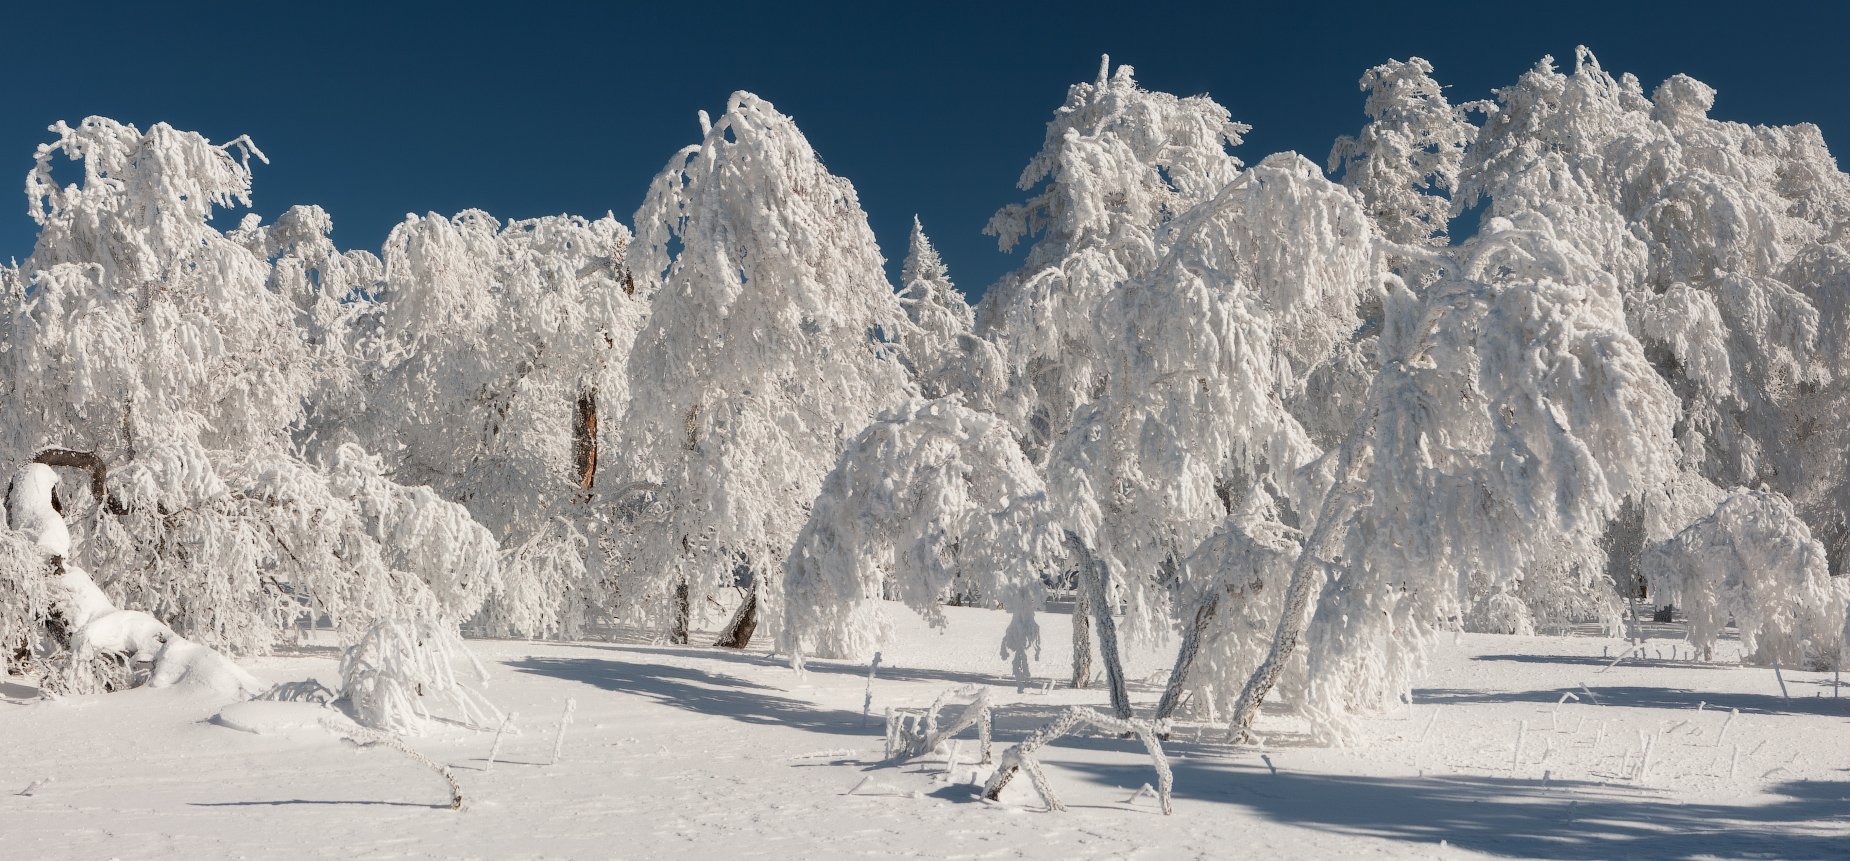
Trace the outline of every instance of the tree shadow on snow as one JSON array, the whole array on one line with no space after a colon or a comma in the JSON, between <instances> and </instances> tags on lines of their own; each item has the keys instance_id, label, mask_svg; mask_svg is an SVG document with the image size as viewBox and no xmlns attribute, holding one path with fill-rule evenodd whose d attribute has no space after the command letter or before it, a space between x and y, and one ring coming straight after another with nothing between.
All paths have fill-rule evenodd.
<instances>
[{"instance_id":1,"label":"tree shadow on snow","mask_svg":"<svg viewBox=\"0 0 1850 861\"><path fill-rule=\"evenodd\" d=\"M331 800L309 799L288 799L284 800L220 802L190 802L187 806L212 808L221 807L275 806L298 805L376 806L407 807L431 809L450 810L452 805L445 803L438 804L377 800Z\"/></svg>"},{"instance_id":2,"label":"tree shadow on snow","mask_svg":"<svg viewBox=\"0 0 1850 861\"><path fill-rule=\"evenodd\" d=\"M590 658L529 658L504 662L516 671L582 683L613 691L644 697L672 707L755 724L772 724L831 734L867 735L858 712L823 709L807 702L778 695L779 689L729 675L663 664L648 664Z\"/></svg>"},{"instance_id":3,"label":"tree shadow on snow","mask_svg":"<svg viewBox=\"0 0 1850 861\"><path fill-rule=\"evenodd\" d=\"M580 643L563 644L573 647L652 657L664 655L770 669L789 669L789 659L761 652L685 646L663 646L642 644ZM993 674L891 665L883 662L877 670L876 681L915 681L953 684L1013 685L1015 681L1004 673ZM868 664L809 658L805 663L805 672L866 678L868 671Z\"/></svg>"},{"instance_id":4,"label":"tree shadow on snow","mask_svg":"<svg viewBox=\"0 0 1850 861\"><path fill-rule=\"evenodd\" d=\"M1793 714L1850 717L1850 698L1795 696L1788 700L1777 695L1705 691L1643 686L1590 686L1600 705L1665 709L1689 712L1706 702L1706 709L1723 711L1733 709L1752 714ZM1510 691L1486 691L1451 689L1418 689L1414 691L1414 703L1439 705L1476 703L1531 703L1554 706L1569 692L1587 706L1586 691L1578 685L1550 690Z\"/></svg>"},{"instance_id":5,"label":"tree shadow on snow","mask_svg":"<svg viewBox=\"0 0 1850 861\"><path fill-rule=\"evenodd\" d=\"M1677 803L1595 783L1553 780L1544 788L1538 781L1488 777L1445 776L1402 778L1295 773L1285 766L1275 775L1256 761L1243 763L1172 758L1176 799L1235 805L1277 822L1320 830L1431 845L1443 840L1466 849L1524 858L1573 859L1643 858L1683 859L1750 856L1795 859L1842 859L1850 842L1843 829L1843 812L1850 803L1850 783L1838 781L1787 782L1768 787L1770 802L1741 805ZM1049 766L1128 791L1152 780L1149 764L1130 760L1110 763L1061 761L1056 747L1042 757ZM1835 822L1838 826L1827 833L1818 824ZM1052 776L1057 789L1062 775Z\"/></svg>"},{"instance_id":6,"label":"tree shadow on snow","mask_svg":"<svg viewBox=\"0 0 1850 861\"><path fill-rule=\"evenodd\" d=\"M1588 666L1598 668L1604 668L1614 665L1614 657L1571 655L1525 654L1475 655L1473 661L1485 661ZM1681 659L1669 659L1632 655L1624 658L1617 666L1626 667L1696 669L1715 670L1738 669L1740 665Z\"/></svg>"}]
</instances>

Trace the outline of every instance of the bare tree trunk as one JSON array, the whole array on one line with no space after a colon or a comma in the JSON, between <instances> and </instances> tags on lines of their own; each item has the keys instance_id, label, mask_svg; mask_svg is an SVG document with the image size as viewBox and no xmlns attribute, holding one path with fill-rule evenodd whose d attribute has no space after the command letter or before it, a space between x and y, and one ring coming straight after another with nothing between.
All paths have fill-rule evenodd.
<instances>
[{"instance_id":1,"label":"bare tree trunk","mask_svg":"<svg viewBox=\"0 0 1850 861\"><path fill-rule=\"evenodd\" d=\"M1100 656L1105 667L1108 689L1114 714L1121 719L1129 719L1133 715L1119 651L1111 602L1107 593L1109 572L1077 535L1069 531L1066 535L1067 541L1078 561L1081 589L1087 592L1092 612L1092 620L1097 632Z\"/></svg>"},{"instance_id":2,"label":"bare tree trunk","mask_svg":"<svg viewBox=\"0 0 1850 861\"><path fill-rule=\"evenodd\" d=\"M1284 606L1267 656L1249 679L1235 706L1228 734L1237 741L1246 740L1264 698L1274 686L1294 652L1307 626L1311 592L1327 548L1346 531L1338 526L1347 520L1351 503L1349 488L1355 433L1342 449L1336 473L1337 483L1326 497L1314 529L1295 562L1284 599Z\"/></svg>"},{"instance_id":3,"label":"bare tree trunk","mask_svg":"<svg viewBox=\"0 0 1850 861\"><path fill-rule=\"evenodd\" d=\"M747 648L758 625L759 607L756 582L747 594L746 598L722 632L715 645L722 648L741 649Z\"/></svg>"},{"instance_id":4,"label":"bare tree trunk","mask_svg":"<svg viewBox=\"0 0 1850 861\"><path fill-rule=\"evenodd\" d=\"M689 641L689 630L691 610L688 583L683 579L676 585L673 595L673 626L670 633L670 642L677 645L687 645Z\"/></svg>"},{"instance_id":5,"label":"bare tree trunk","mask_svg":"<svg viewBox=\"0 0 1850 861\"><path fill-rule=\"evenodd\" d=\"M1202 637L1217 611L1220 600L1218 595L1209 593L1197 607L1191 624L1185 626L1175 664L1153 720L1159 723L1169 718L1178 707L1190 672L1197 655Z\"/></svg>"},{"instance_id":6,"label":"bare tree trunk","mask_svg":"<svg viewBox=\"0 0 1850 861\"><path fill-rule=\"evenodd\" d=\"M582 502L589 502L595 478L598 456L597 448L599 425L596 388L590 388L581 393L576 400L573 430L573 474L581 491L578 498Z\"/></svg>"},{"instance_id":7,"label":"bare tree trunk","mask_svg":"<svg viewBox=\"0 0 1850 861\"><path fill-rule=\"evenodd\" d=\"M1083 575L1075 574L1075 601L1071 617L1072 629L1073 688L1082 689L1089 687L1092 671L1092 652L1089 615L1091 611L1089 595L1083 583Z\"/></svg>"}]
</instances>

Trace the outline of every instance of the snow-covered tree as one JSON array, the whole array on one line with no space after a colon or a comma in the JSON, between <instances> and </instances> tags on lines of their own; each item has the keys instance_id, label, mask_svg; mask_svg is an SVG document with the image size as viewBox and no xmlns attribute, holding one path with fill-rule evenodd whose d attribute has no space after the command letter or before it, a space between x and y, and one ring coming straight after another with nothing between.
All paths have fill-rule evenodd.
<instances>
[{"instance_id":1,"label":"snow-covered tree","mask_svg":"<svg viewBox=\"0 0 1850 861\"><path fill-rule=\"evenodd\" d=\"M1466 576L1476 570L1510 579L1569 554L1589 555L1622 504L1670 481L1677 473L1671 434L1678 415L1676 399L1627 330L1617 281L1555 233L1543 216L1520 213L1516 219L1496 218L1440 268L1456 274L1419 295L1397 285L1383 304L1382 366L1352 433L1313 471L1327 482L1318 507L1305 509L1307 537L1298 555L1271 650L1234 705L1233 728L1240 733L1250 727L1259 703L1284 671L1301 637L1307 638L1308 686L1302 706L1325 739L1347 738L1353 715L1385 706L1406 693L1432 633L1458 615Z\"/></svg>"},{"instance_id":2,"label":"snow-covered tree","mask_svg":"<svg viewBox=\"0 0 1850 861\"><path fill-rule=\"evenodd\" d=\"M600 600L595 545L606 506L592 503L599 471L599 439L616 426L628 401L624 362L648 308L626 268L630 232L610 216L595 220L558 216L503 223L474 209L454 216L407 217L385 243L383 276L365 321L367 404L346 431L392 452L392 467L400 480L429 484L445 498L461 503L497 536L503 548L502 587L489 598L480 622L487 631L535 636L576 631L584 614Z\"/></svg>"},{"instance_id":3,"label":"snow-covered tree","mask_svg":"<svg viewBox=\"0 0 1850 861\"><path fill-rule=\"evenodd\" d=\"M974 334L975 313L949 279L948 270L915 215L907 254L902 265L900 300L913 327L904 330L898 340L903 357L925 398L959 395L970 407L991 409L1006 387L1007 370L1001 352L993 343Z\"/></svg>"},{"instance_id":4,"label":"snow-covered tree","mask_svg":"<svg viewBox=\"0 0 1850 861\"><path fill-rule=\"evenodd\" d=\"M1404 61L1392 60L1367 71L1359 82L1366 95L1364 111L1369 121L1356 136L1339 138L1329 156L1329 170L1342 173L1342 183L1359 194L1381 233L1392 241L1410 245L1447 243L1452 195L1467 146L1476 130L1446 98L1429 62L1416 56Z\"/></svg>"},{"instance_id":5,"label":"snow-covered tree","mask_svg":"<svg viewBox=\"0 0 1850 861\"><path fill-rule=\"evenodd\" d=\"M1547 58L1513 85L1497 90L1497 104L1466 157L1457 205L1483 200L1489 217L1531 211L1551 221L1558 236L1613 275L1625 301L1629 328L1683 403L1677 438L1686 475L1644 500L1643 524L1631 544L1661 542L1708 509L1720 487L1766 485L1795 500L1841 573L1845 539L1843 451L1850 439L1842 421L1823 420L1845 398L1842 375L1834 372L1828 321L1845 317L1841 261L1850 225L1850 178L1838 170L1815 126L1755 127L1709 119L1715 91L1685 75L1672 76L1647 97L1636 77L1611 75L1583 48L1571 74L1560 73Z\"/></svg>"},{"instance_id":6,"label":"snow-covered tree","mask_svg":"<svg viewBox=\"0 0 1850 861\"><path fill-rule=\"evenodd\" d=\"M638 393L623 424L619 448L633 479L659 485L661 521L633 531L622 554L627 604L649 621L668 621L683 638L689 611L730 585L739 562L751 572L751 590L721 640L740 647L749 640L763 601L768 620L781 620L781 566L841 449L881 410L904 400L913 388L890 340L907 322L851 183L829 173L792 120L750 93L739 92L716 123L702 118L703 141L678 153L655 181L638 215L630 261L640 285L654 293L653 310L629 358L629 387Z\"/></svg>"},{"instance_id":7,"label":"snow-covered tree","mask_svg":"<svg viewBox=\"0 0 1850 861\"><path fill-rule=\"evenodd\" d=\"M258 652L303 621L325 615L344 627L412 607L452 621L472 615L496 584L495 541L462 508L389 480L381 463L352 446L335 446L305 457L295 436L323 366L299 321L297 301L274 290L267 259L209 225L212 209L250 202L250 159L262 155L243 137L221 147L163 124L146 131L94 116L76 127L54 124L55 141L41 146L26 184L31 214L41 227L37 243L0 315L7 350L0 357L10 416L0 448L12 462L31 461L39 450L54 447L91 451L109 476L98 499L79 494L67 512L81 537L67 561L99 573L113 603L144 609L172 629L210 645ZM79 162L82 180L61 186L53 172L60 155Z\"/></svg>"},{"instance_id":8,"label":"snow-covered tree","mask_svg":"<svg viewBox=\"0 0 1850 861\"><path fill-rule=\"evenodd\" d=\"M1677 605L1687 616L1690 642L1708 656L1731 620L1737 628L1745 658L1756 663L1799 667L1830 668L1840 659L1850 595L1850 578L1830 576L1823 548L1784 497L1769 491L1739 490L1728 495L1710 514L1696 521L1645 555L1644 571L1658 600Z\"/></svg>"},{"instance_id":9,"label":"snow-covered tree","mask_svg":"<svg viewBox=\"0 0 1850 861\"><path fill-rule=\"evenodd\" d=\"M800 660L803 655L864 659L889 635L879 599L894 597L938 626L946 623L940 606L952 589L1000 604L1014 616L1001 647L1019 679L1027 679L1029 655L1038 651L1039 633L1034 614L1042 605L1044 587L1038 575L1059 557L1062 537L1038 472L1023 454L1009 427L995 416L971 410L952 400L911 401L882 414L850 443L827 478L784 567L784 623L779 634L779 648Z\"/></svg>"},{"instance_id":10,"label":"snow-covered tree","mask_svg":"<svg viewBox=\"0 0 1850 861\"><path fill-rule=\"evenodd\" d=\"M1007 359L1011 382L995 407L1015 424L1031 457L1041 461L1071 425L1078 407L1096 398L1106 382L1106 359L1099 350L1102 305L1114 289L1147 273L1158 262L1165 225L1234 181L1242 166L1228 151L1249 127L1232 121L1226 109L1205 96L1182 98L1141 88L1127 65L1113 70L1105 56L1095 83L1074 85L1048 125L1043 145L1022 173L1018 187L1035 195L996 213L986 228L1006 252L1027 238L1033 240L1022 266L991 287L978 306L978 332L998 344ZM1074 614L1074 685L1087 685L1092 647L1086 620L1093 612L1085 579L1094 573L1079 565ZM1106 572L1113 563L1086 552Z\"/></svg>"},{"instance_id":11,"label":"snow-covered tree","mask_svg":"<svg viewBox=\"0 0 1850 861\"><path fill-rule=\"evenodd\" d=\"M1292 506L1296 470L1321 454L1294 413L1310 370L1327 362L1361 328L1357 310L1386 274L1367 217L1356 200L1301 157L1287 153L1269 158L1170 224L1167 254L1148 275L1132 280L1101 304L1095 349L1103 374L1103 392L1076 411L1073 427L1059 438L1047 459L1050 482L1072 528L1116 577L1130 633L1145 636L1169 629L1171 616L1179 613L1187 626L1214 616L1222 594L1220 573L1181 565L1197 545L1236 511Z\"/></svg>"},{"instance_id":12,"label":"snow-covered tree","mask_svg":"<svg viewBox=\"0 0 1850 861\"><path fill-rule=\"evenodd\" d=\"M1112 70L1104 57L1096 82L1073 85L1048 126L1043 146L1024 169L1018 187L1035 195L998 211L985 228L1006 252L1028 238L1033 240L1022 266L989 288L978 307L979 332L1001 344L1016 380L1007 413L1024 431L1030 453L1039 456L1065 428L1075 407L1091 399L1103 381L1095 334L1099 305L1110 291L1149 270L1159 258L1161 228L1195 204L1208 199L1234 179L1242 164L1227 151L1249 127L1232 121L1226 109L1205 96L1182 98L1140 88L1129 65Z\"/></svg>"}]
</instances>

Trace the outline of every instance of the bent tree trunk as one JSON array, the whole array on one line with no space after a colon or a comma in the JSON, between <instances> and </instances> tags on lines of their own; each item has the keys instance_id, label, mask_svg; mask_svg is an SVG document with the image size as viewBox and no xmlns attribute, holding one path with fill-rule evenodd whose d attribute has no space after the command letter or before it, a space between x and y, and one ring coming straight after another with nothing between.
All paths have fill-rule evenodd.
<instances>
[{"instance_id":1,"label":"bent tree trunk","mask_svg":"<svg viewBox=\"0 0 1850 861\"><path fill-rule=\"evenodd\" d=\"M1103 563L1097 559L1079 536L1069 531L1066 535L1067 542L1079 564L1079 580L1081 591L1086 594L1092 613L1092 623L1096 629L1100 656L1105 667L1108 689L1114 714L1121 719L1129 719L1133 714L1129 699L1120 656L1111 604L1106 591L1109 575Z\"/></svg>"},{"instance_id":2,"label":"bent tree trunk","mask_svg":"<svg viewBox=\"0 0 1850 861\"><path fill-rule=\"evenodd\" d=\"M1081 575L1075 575L1075 601L1071 617L1072 631L1073 689L1083 689L1089 686L1092 673L1092 650L1089 623L1091 603Z\"/></svg>"},{"instance_id":3,"label":"bent tree trunk","mask_svg":"<svg viewBox=\"0 0 1850 861\"><path fill-rule=\"evenodd\" d=\"M107 490L107 466L95 453L55 448L48 448L37 453L32 462L50 466L82 469L90 473L92 493L95 499L108 513L119 516L127 514L128 510L121 500L110 495Z\"/></svg>"},{"instance_id":4,"label":"bent tree trunk","mask_svg":"<svg viewBox=\"0 0 1850 861\"><path fill-rule=\"evenodd\" d=\"M1219 595L1209 594L1198 604L1191 623L1183 627L1182 638L1175 664L1153 719L1158 724L1170 718L1179 705L1186 683L1199 650L1201 639L1217 611L1220 600Z\"/></svg>"},{"instance_id":5,"label":"bent tree trunk","mask_svg":"<svg viewBox=\"0 0 1850 861\"><path fill-rule=\"evenodd\" d=\"M752 588L723 631L715 645L722 648L741 649L747 648L758 624L759 606L756 580Z\"/></svg>"}]
</instances>

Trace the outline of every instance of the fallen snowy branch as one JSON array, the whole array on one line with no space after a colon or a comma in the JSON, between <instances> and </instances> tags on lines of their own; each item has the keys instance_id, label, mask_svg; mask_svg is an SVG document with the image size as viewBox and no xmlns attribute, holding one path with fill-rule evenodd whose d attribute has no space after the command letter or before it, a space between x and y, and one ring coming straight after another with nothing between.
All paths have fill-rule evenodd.
<instances>
[{"instance_id":1,"label":"fallen snowy branch","mask_svg":"<svg viewBox=\"0 0 1850 861\"><path fill-rule=\"evenodd\" d=\"M460 784L451 769L432 760L411 748L395 735L330 719L323 719L322 726L332 733L362 746L378 744L398 751L435 772L447 782L450 795L450 810L460 810L463 803L463 796Z\"/></svg>"},{"instance_id":2,"label":"fallen snowy branch","mask_svg":"<svg viewBox=\"0 0 1850 861\"><path fill-rule=\"evenodd\" d=\"M941 693L925 711L888 709L887 714L885 758L889 761L901 762L934 752L955 735L973 726L977 727L982 763L992 762L991 744L993 717L987 689L966 685ZM954 696L968 696L972 698L954 718L941 726L939 716L947 700Z\"/></svg>"},{"instance_id":3,"label":"fallen snowy branch","mask_svg":"<svg viewBox=\"0 0 1850 861\"><path fill-rule=\"evenodd\" d=\"M1135 735L1141 740L1152 759L1158 778L1156 790L1164 815L1171 814L1172 774L1153 726L1147 721L1106 716L1088 708L1075 706L1068 709L1053 721L1035 732L1022 742L1004 752L997 769L986 785L983 798L999 802L1001 793L1018 771L1026 771L1037 793L1050 811L1061 811L1065 809L1033 754L1052 741L1069 733L1083 723L1108 732Z\"/></svg>"}]
</instances>

